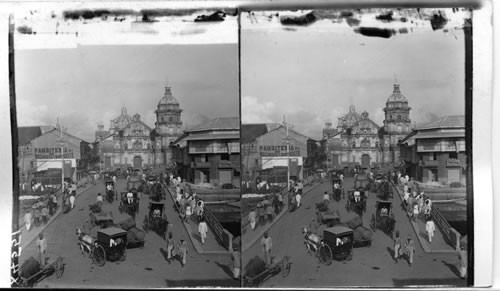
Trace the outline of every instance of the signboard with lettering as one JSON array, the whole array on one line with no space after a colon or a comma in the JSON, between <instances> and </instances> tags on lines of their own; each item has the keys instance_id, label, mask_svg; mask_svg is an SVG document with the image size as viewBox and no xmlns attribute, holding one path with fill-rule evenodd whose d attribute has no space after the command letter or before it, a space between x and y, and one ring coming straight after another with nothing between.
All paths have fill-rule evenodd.
<instances>
[{"instance_id":1,"label":"signboard with lettering","mask_svg":"<svg viewBox=\"0 0 500 291\"><path fill-rule=\"evenodd\" d=\"M289 146L289 150L287 155L287 146L285 145L263 145L259 146L259 151L261 156L300 156L300 148L292 145Z\"/></svg>"},{"instance_id":2,"label":"signboard with lettering","mask_svg":"<svg viewBox=\"0 0 500 291\"><path fill-rule=\"evenodd\" d=\"M34 148L35 158L38 159L61 159L61 149L60 147L58 148ZM74 157L73 149L68 148L64 148L64 158L69 159L75 158Z\"/></svg>"}]
</instances>

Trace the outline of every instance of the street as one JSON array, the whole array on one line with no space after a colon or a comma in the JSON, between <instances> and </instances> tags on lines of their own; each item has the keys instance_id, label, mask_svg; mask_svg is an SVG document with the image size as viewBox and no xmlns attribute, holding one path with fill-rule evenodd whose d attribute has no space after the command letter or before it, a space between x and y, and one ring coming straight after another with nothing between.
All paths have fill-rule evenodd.
<instances>
[{"instance_id":1,"label":"street","mask_svg":"<svg viewBox=\"0 0 500 291\"><path fill-rule=\"evenodd\" d=\"M327 180L304 195L301 207L296 211L287 213L268 230L269 234L273 241L272 253L273 261L278 261L285 255L290 256L292 264L290 274L284 278L280 275L276 275L263 283L262 287L335 287L346 286L397 287L413 285L442 285L465 286L467 280L461 280L458 276L458 259L456 253L425 253L419 243L405 213L401 208L399 198L395 196L392 200L396 223L395 229L400 231L402 242L411 234L416 246L416 253L412 267L405 260L401 260L397 264L393 259L393 247L392 238L378 230L374 233L371 247L353 249L353 260L344 262L335 261L329 266L321 265L313 255L308 255L303 242L302 227L309 225L316 212L315 203L321 202L324 191L332 192L331 182ZM263 257L263 251L259 240L243 253L243 267L255 256ZM367 202L367 210L363 217L363 225L368 228L371 217L375 210L375 203L377 199L375 193L370 193ZM345 206L347 200L343 199L339 202L332 201L342 218L347 214ZM344 181L344 188L346 192L353 189L353 178L346 177Z\"/></svg>"},{"instance_id":2,"label":"street","mask_svg":"<svg viewBox=\"0 0 500 291\"><path fill-rule=\"evenodd\" d=\"M89 218L89 205L94 203L99 192L104 195L105 190L103 181L99 180L97 184L81 194L76 199L75 208L66 214L62 214L49 224L43 232L48 241L48 262L55 260L58 256L62 256L66 265L63 276L59 279L54 275L50 276L38 283L37 287L60 288L157 288L171 286L239 286L239 281L232 279L231 269L232 263L229 255L201 255L196 252L177 214L173 209L171 200L167 195L166 204L166 211L169 222L173 225L170 230L176 243L182 238L188 242L188 254L186 267L182 268L180 261L173 261L170 265L166 260L166 241L150 230L146 235L144 248L128 249L125 262L108 262L102 267L93 264L88 255L82 255L77 243L76 227L82 227L84 222ZM148 195L143 195L141 200L139 213L136 218L137 227L141 229L145 216L148 212ZM119 213L118 208L119 202L115 201L111 204L105 202L103 209L107 212L112 210L115 223L121 221L128 215ZM32 256L37 259L36 244L36 239L22 250L20 263ZM126 179L118 179L116 187L119 197L121 191L126 191ZM95 237L99 227L94 227L90 233Z\"/></svg>"}]
</instances>

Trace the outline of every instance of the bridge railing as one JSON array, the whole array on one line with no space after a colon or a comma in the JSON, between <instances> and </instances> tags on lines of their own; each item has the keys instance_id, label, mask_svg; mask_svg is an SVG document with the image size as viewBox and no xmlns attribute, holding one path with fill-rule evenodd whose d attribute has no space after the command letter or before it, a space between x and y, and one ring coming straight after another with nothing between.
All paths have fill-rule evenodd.
<instances>
[{"instance_id":1,"label":"bridge railing","mask_svg":"<svg viewBox=\"0 0 500 291\"><path fill-rule=\"evenodd\" d=\"M223 227L212 212L205 206L203 211L203 215L207 223L211 228L215 234L216 238L228 251L232 251L232 249L233 235Z\"/></svg>"},{"instance_id":2,"label":"bridge railing","mask_svg":"<svg viewBox=\"0 0 500 291\"><path fill-rule=\"evenodd\" d=\"M446 241L457 250L461 249L460 248L460 240L461 236L459 232L454 229L448 222L440 211L436 207L432 207L431 210L431 215L433 219L440 229Z\"/></svg>"}]
</instances>

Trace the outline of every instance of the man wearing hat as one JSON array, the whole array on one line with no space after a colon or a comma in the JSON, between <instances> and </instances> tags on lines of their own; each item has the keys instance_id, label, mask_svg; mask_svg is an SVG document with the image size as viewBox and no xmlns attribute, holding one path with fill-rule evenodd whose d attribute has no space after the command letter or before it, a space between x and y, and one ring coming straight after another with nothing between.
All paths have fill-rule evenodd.
<instances>
[{"instance_id":1,"label":"man wearing hat","mask_svg":"<svg viewBox=\"0 0 500 291\"><path fill-rule=\"evenodd\" d=\"M268 232L267 231L264 233L264 237L261 240L261 244L263 248L264 254L264 259L266 263L266 265L270 265L271 263L271 257L272 241L271 237L268 236Z\"/></svg>"},{"instance_id":2,"label":"man wearing hat","mask_svg":"<svg viewBox=\"0 0 500 291\"><path fill-rule=\"evenodd\" d=\"M256 214L255 210L251 210L249 214L249 218L251 229L254 230L256 225L257 212Z\"/></svg>"}]
</instances>

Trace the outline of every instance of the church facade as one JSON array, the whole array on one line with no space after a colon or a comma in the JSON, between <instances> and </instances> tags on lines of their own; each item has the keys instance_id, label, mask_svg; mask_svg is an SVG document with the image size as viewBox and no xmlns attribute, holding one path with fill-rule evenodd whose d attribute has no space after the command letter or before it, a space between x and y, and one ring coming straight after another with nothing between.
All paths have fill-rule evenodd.
<instances>
[{"instance_id":1,"label":"church facade","mask_svg":"<svg viewBox=\"0 0 500 291\"><path fill-rule=\"evenodd\" d=\"M395 83L393 92L388 99L384 110L385 114L384 125L380 126L370 119L367 111L360 113L356 112L355 106L351 105L348 113L338 119L337 127L332 127L332 123L326 123L323 132L323 137L326 142L327 160L327 164L329 168L340 169L346 168L350 169L358 167L363 168L371 168L379 165L388 164L398 164L400 157L398 143L403 138L411 131L410 127L411 121L409 117L410 109L407 99L401 93L399 84Z\"/></svg>"},{"instance_id":2,"label":"church facade","mask_svg":"<svg viewBox=\"0 0 500 291\"><path fill-rule=\"evenodd\" d=\"M164 96L159 102L155 112L156 116L155 128L151 127L142 120L140 114L129 115L126 108L123 107L119 116L110 121L110 126L108 130L105 130L103 125L98 125L98 129L96 132L96 140L99 145L99 154L101 158L101 170L125 170L129 168L140 169L145 168L172 167L172 156L169 147L170 143L182 134L181 126L182 126L180 105L176 98L172 96L171 87L166 87Z\"/></svg>"}]
</instances>

